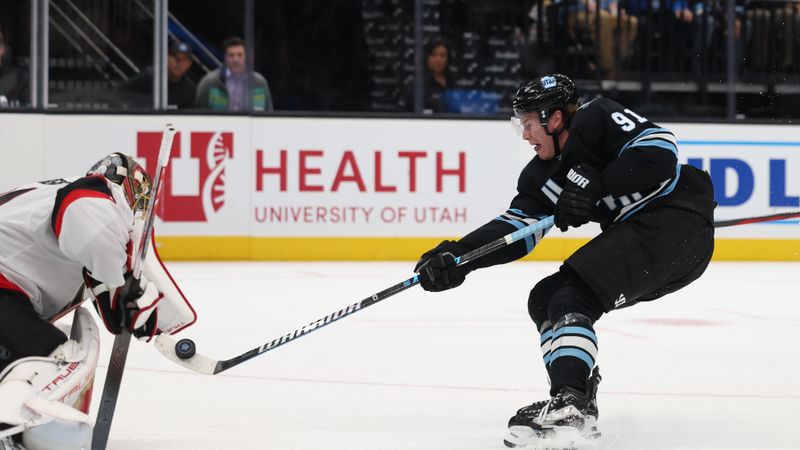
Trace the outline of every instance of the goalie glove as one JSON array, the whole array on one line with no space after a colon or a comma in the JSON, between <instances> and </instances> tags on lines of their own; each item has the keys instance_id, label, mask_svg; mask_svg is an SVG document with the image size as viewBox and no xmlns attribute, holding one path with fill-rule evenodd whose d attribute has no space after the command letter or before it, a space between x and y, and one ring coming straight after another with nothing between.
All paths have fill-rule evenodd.
<instances>
[{"instance_id":1,"label":"goalie glove","mask_svg":"<svg viewBox=\"0 0 800 450\"><path fill-rule=\"evenodd\" d=\"M139 339L148 342L159 332L157 325L158 321L157 306L163 297L154 283L150 282L144 277L137 279L129 272L124 275L125 282L123 286L113 287L92 278L91 273L84 268L83 274L87 289L97 311L109 332L117 334L126 329Z\"/></svg>"}]
</instances>

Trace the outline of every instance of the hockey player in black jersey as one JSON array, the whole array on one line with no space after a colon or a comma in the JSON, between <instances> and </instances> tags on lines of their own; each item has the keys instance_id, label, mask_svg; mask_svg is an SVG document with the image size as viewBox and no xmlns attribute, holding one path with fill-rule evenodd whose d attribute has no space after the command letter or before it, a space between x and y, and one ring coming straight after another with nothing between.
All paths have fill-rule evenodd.
<instances>
[{"instance_id":1,"label":"hockey player in black jersey","mask_svg":"<svg viewBox=\"0 0 800 450\"><path fill-rule=\"evenodd\" d=\"M554 74L522 84L513 100L514 124L537 154L520 173L516 194L506 212L457 241L446 241L422 255L415 268L426 291L441 291L459 286L470 271L519 259L533 250L544 235L535 235L458 268L454 258L552 214L561 231L598 221L603 231L565 260L559 271L535 283L528 300L528 310L541 336L541 349L551 385L550 398L521 408L510 420L505 442L509 447L522 446L542 437L577 430L586 436L596 433L594 423L598 416L595 394L600 377L596 367L598 343L593 324L606 312L659 298L686 286L702 274L711 259L714 241L713 212L715 205L711 180L706 173L691 166L679 164L676 140L672 133L622 105L602 96L580 105L574 83L564 75Z\"/></svg>"}]
</instances>

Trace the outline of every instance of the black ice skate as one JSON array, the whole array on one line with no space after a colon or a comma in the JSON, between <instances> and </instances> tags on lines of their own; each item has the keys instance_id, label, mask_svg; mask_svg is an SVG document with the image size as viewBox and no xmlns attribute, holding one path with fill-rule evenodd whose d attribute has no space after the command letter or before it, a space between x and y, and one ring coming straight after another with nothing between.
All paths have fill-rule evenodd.
<instances>
[{"instance_id":1,"label":"black ice skate","mask_svg":"<svg viewBox=\"0 0 800 450\"><path fill-rule=\"evenodd\" d=\"M514 416L509 419L507 435L504 440L504 444L509 447L520 447L534 444L541 440L556 440L565 442L540 443L548 447L573 447L578 439L592 439L601 436L596 425L599 414L596 398L596 393L601 377L599 373L599 368L595 367L587 385L589 393L584 393L569 387L563 387L549 400L536 402L520 409ZM557 439L562 436L566 439Z\"/></svg>"}]
</instances>

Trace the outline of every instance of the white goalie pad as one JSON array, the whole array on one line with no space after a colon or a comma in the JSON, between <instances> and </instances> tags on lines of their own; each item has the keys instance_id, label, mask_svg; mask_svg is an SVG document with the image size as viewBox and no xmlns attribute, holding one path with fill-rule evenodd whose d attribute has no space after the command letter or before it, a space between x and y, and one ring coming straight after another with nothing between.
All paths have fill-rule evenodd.
<instances>
[{"instance_id":1,"label":"white goalie pad","mask_svg":"<svg viewBox=\"0 0 800 450\"><path fill-rule=\"evenodd\" d=\"M23 358L12 363L0 375L0 422L13 426L0 433L0 437L22 433L23 444L27 450L67 450L87 448L91 440L93 422L88 415L94 379L99 353L99 332L96 324L87 310L83 307L76 309L69 340L55 349L50 356Z\"/></svg>"},{"instance_id":2,"label":"white goalie pad","mask_svg":"<svg viewBox=\"0 0 800 450\"><path fill-rule=\"evenodd\" d=\"M193 324L196 320L196 313L162 262L154 245L155 237L153 233L150 240L150 246L143 268L143 274L150 282L154 283L163 296L157 305L157 326L164 333L172 335L179 332Z\"/></svg>"}]
</instances>

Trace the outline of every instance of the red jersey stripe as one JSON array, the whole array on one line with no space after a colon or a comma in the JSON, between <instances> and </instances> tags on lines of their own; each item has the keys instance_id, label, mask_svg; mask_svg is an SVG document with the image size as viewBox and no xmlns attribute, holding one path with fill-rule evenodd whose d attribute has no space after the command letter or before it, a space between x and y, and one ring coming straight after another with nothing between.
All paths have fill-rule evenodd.
<instances>
[{"instance_id":1,"label":"red jersey stripe","mask_svg":"<svg viewBox=\"0 0 800 450\"><path fill-rule=\"evenodd\" d=\"M60 235L64 214L71 203L83 198L98 198L107 199L113 202L113 198L107 194L93 190L85 189L77 189L68 193L59 206L55 219L54 229L57 239Z\"/></svg>"},{"instance_id":2,"label":"red jersey stripe","mask_svg":"<svg viewBox=\"0 0 800 450\"><path fill-rule=\"evenodd\" d=\"M28 298L27 293L14 283L9 280L0 272L0 289L3 289L12 291L17 292L23 295Z\"/></svg>"}]
</instances>

